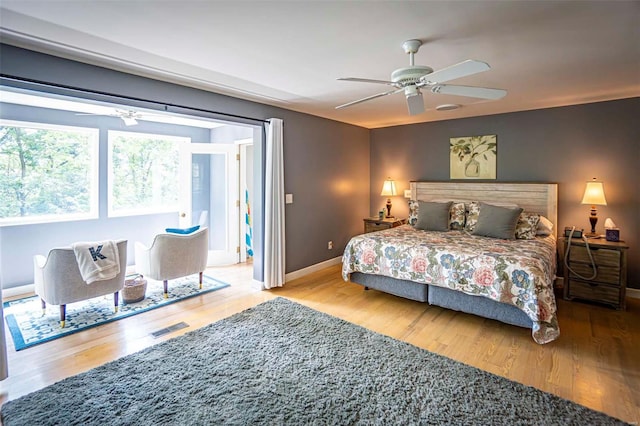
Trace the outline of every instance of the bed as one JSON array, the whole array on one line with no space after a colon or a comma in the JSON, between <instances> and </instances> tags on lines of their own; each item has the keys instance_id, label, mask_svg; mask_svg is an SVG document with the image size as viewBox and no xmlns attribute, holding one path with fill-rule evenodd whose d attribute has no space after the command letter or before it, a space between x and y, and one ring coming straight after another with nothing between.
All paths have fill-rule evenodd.
<instances>
[{"instance_id":1,"label":"bed","mask_svg":"<svg viewBox=\"0 0 640 426\"><path fill-rule=\"evenodd\" d=\"M421 205L425 213L432 207L446 209L448 221L444 230L424 225L424 214L418 227L413 209L409 224L394 228L353 237L344 249L342 274L345 280L402 297L468 313L531 329L533 339L540 344L551 342L559 337L553 286L556 269L557 184L521 183L411 182L411 206ZM513 217L519 214L516 233L525 230L520 239L497 238L490 232L485 236L480 228L486 228L489 212L496 217L504 213ZM478 213L485 208L482 220L478 220ZM544 223L532 220L541 216L545 218ZM506 211L517 207L523 210L515 212Z\"/></svg>"}]
</instances>

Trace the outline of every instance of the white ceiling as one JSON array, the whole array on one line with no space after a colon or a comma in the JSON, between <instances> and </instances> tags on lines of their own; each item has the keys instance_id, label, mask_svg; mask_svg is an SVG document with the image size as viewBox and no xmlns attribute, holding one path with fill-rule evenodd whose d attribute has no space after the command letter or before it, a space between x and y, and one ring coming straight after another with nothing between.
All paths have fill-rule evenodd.
<instances>
[{"instance_id":1,"label":"white ceiling","mask_svg":"<svg viewBox=\"0 0 640 426\"><path fill-rule=\"evenodd\" d=\"M640 96L640 1L312 1L201 1L175 0L153 1L2 0L0 7L0 41L87 62L371 128L602 101ZM470 58L490 63L492 70L450 82L456 84L508 89L508 96L498 101L484 101L471 98L425 93L426 113L409 117L402 94L384 97L337 111L334 106L388 90L388 86L335 80L340 76L389 80L391 71L408 65L409 59L402 49L403 41L414 38L424 41L415 62L437 70ZM464 106L456 111L436 112L436 105L455 102Z\"/></svg>"}]
</instances>

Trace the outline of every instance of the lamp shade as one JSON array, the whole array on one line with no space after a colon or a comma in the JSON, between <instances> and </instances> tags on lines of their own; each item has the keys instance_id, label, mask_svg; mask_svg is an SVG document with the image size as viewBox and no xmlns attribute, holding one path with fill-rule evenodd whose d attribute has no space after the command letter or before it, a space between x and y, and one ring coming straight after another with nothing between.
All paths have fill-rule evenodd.
<instances>
[{"instance_id":1,"label":"lamp shade","mask_svg":"<svg viewBox=\"0 0 640 426\"><path fill-rule=\"evenodd\" d=\"M395 182L389 178L389 179L385 180L383 186L380 196L393 196L397 195L397 192Z\"/></svg>"},{"instance_id":2,"label":"lamp shade","mask_svg":"<svg viewBox=\"0 0 640 426\"><path fill-rule=\"evenodd\" d=\"M587 182L583 198L581 204L596 205L607 205L602 182L595 181Z\"/></svg>"}]
</instances>

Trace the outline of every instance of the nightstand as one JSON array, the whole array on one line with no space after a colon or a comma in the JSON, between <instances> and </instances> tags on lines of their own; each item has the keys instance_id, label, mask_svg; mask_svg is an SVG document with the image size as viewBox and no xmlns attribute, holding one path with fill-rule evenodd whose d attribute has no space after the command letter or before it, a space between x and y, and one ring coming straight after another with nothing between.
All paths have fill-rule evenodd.
<instances>
[{"instance_id":1,"label":"nightstand","mask_svg":"<svg viewBox=\"0 0 640 426\"><path fill-rule=\"evenodd\" d=\"M380 219L376 217L362 219L364 220L364 232L366 233L378 231L395 227L402 225L406 223L406 219L402 219L393 217L390 218Z\"/></svg>"},{"instance_id":2,"label":"nightstand","mask_svg":"<svg viewBox=\"0 0 640 426\"><path fill-rule=\"evenodd\" d=\"M611 242L604 239L589 239L588 244L598 272L594 278L588 279L594 274L584 239L573 238L571 244L568 260L571 271L564 264L564 298L568 300L581 299L606 304L618 309L625 310L625 297L627 282L627 252L628 246L623 242ZM567 238L561 238L560 242L562 246L563 257L560 261L564 262L564 254L567 248Z\"/></svg>"}]
</instances>

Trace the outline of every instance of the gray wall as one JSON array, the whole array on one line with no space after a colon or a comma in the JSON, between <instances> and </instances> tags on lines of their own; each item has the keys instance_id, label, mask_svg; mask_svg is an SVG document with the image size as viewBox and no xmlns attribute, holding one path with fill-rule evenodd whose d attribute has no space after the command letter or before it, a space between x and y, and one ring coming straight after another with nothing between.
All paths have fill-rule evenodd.
<instances>
[{"instance_id":1,"label":"gray wall","mask_svg":"<svg viewBox=\"0 0 640 426\"><path fill-rule=\"evenodd\" d=\"M362 128L279 108L141 77L76 62L6 45L0 45L0 68L3 74L155 101L262 119L279 118L284 119L284 132L285 192L294 194L294 204L286 205L286 232L287 272L298 270L340 255L349 238L362 231L362 217L366 216L369 199L369 130ZM0 247L6 252L5 229L20 233L25 238L37 238L40 232L47 233L46 225L37 225L41 228L4 228L0 234ZM264 230L260 224L255 224L256 245L260 243L259 234ZM261 146L255 147L256 161L259 166L263 152ZM256 221L262 216L262 208L255 206ZM5 275L4 268L13 269L13 264L3 264L0 279ZM114 226L124 238L129 238L125 229ZM335 242L334 250L326 249L329 238ZM261 259L256 259L253 264L262 267ZM255 247L257 257L260 248ZM143 106L154 107L141 102ZM5 288L9 283L2 282Z\"/></svg>"},{"instance_id":2,"label":"gray wall","mask_svg":"<svg viewBox=\"0 0 640 426\"><path fill-rule=\"evenodd\" d=\"M384 178L390 176L397 180L400 191L407 188L410 180L449 181L449 137L496 134L498 146L497 155L497 181L522 182L553 182L559 184L559 227L573 225L590 230L589 217L590 206L580 205L586 182L594 177L604 182L607 206L598 206L597 233L604 233L604 218L611 217L621 229L621 236L629 245L629 285L640 289L640 119L640 98L472 118L376 129L371 131L371 194L370 213L378 212L387 198L379 196ZM393 197L393 213L404 218L409 214L405 198Z\"/></svg>"},{"instance_id":3,"label":"gray wall","mask_svg":"<svg viewBox=\"0 0 640 426\"><path fill-rule=\"evenodd\" d=\"M287 270L297 270L310 265L306 258L329 258L341 255L349 239L363 230L362 218L368 216L369 188L369 130L349 125L339 125L327 120L320 120L308 115L300 115L294 131L285 118L284 127L284 161L285 193L293 193L294 203L286 205L287 246ZM291 232L295 232L299 240L309 244L289 244ZM334 244L334 250L328 250L326 243L331 240ZM287 149L287 143L294 145L300 149Z\"/></svg>"}]
</instances>

